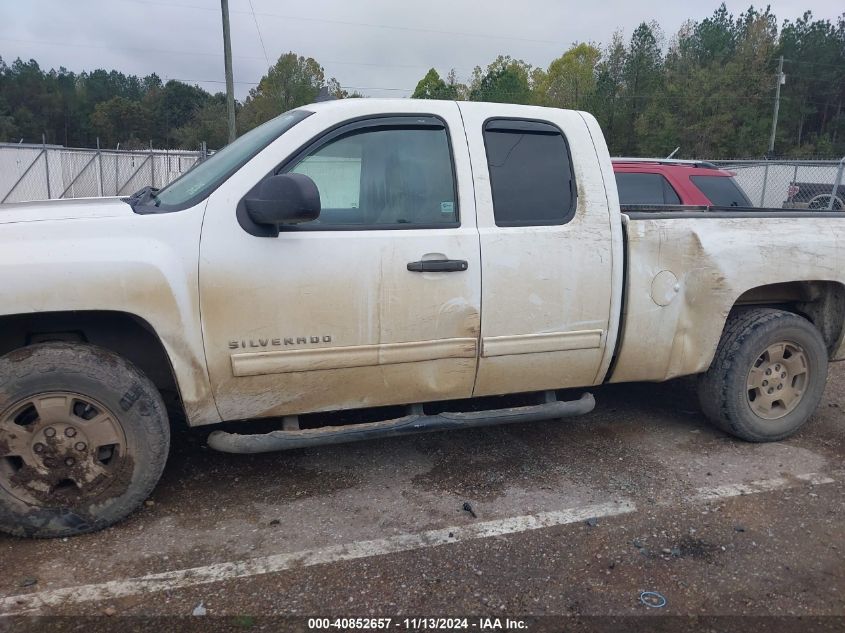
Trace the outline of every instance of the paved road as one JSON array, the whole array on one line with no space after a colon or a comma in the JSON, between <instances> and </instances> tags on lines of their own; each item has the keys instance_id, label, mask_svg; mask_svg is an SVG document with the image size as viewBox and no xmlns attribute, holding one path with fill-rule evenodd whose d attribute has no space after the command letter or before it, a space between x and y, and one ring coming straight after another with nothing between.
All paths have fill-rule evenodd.
<instances>
[{"instance_id":1,"label":"paved road","mask_svg":"<svg viewBox=\"0 0 845 633\"><path fill-rule=\"evenodd\" d=\"M796 436L782 443L755 445L732 439L706 426L687 380L661 385L629 385L596 389L597 411L579 419L454 432L257 456L220 455L204 447L205 432L178 432L169 466L149 505L120 525L97 534L52 541L19 540L0 536L0 612L57 615L190 615L201 602L209 615L405 616L644 615L764 615L845 616L845 365L833 365L825 399L814 419ZM667 601L661 610L640 603L642 591L658 591ZM462 509L468 501L477 517Z\"/></svg>"}]
</instances>

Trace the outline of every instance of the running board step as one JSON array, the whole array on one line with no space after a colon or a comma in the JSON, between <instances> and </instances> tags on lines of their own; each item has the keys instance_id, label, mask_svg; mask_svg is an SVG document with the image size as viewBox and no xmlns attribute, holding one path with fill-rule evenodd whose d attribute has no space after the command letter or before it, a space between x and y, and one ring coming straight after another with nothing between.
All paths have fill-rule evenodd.
<instances>
[{"instance_id":1,"label":"running board step","mask_svg":"<svg viewBox=\"0 0 845 633\"><path fill-rule=\"evenodd\" d=\"M315 446L350 442L436 431L555 419L586 414L593 410L596 403L592 394L584 393L579 400L569 401L554 400L539 405L471 412L443 413L432 415L413 415L382 421L341 426L332 426L302 430L279 430L264 434L246 435L217 431L211 433L207 441L208 446L216 450L229 453L261 453Z\"/></svg>"}]
</instances>

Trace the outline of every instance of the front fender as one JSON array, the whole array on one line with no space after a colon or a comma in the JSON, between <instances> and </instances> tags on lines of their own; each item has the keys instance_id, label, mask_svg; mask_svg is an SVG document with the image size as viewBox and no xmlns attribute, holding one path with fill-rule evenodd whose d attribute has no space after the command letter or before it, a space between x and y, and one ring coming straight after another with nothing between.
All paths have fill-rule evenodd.
<instances>
[{"instance_id":1,"label":"front fender","mask_svg":"<svg viewBox=\"0 0 845 633\"><path fill-rule=\"evenodd\" d=\"M156 332L169 358L190 424L207 424L221 421L211 391L202 342L198 289L198 261L203 205L176 213L136 215L127 207L128 213L110 217L84 218L11 223L0 226L0 286L3 290L0 315L100 310L130 313L146 321Z\"/></svg>"}]
</instances>

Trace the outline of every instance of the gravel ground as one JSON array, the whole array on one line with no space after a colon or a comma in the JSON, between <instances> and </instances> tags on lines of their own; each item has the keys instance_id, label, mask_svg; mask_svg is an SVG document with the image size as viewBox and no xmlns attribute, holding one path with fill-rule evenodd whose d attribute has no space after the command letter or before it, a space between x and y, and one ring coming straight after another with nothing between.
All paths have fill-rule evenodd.
<instances>
[{"instance_id":1,"label":"gravel ground","mask_svg":"<svg viewBox=\"0 0 845 633\"><path fill-rule=\"evenodd\" d=\"M271 619L288 616L371 617L459 616L523 619L529 630L560 630L560 615L571 628L655 626L745 628L751 616L803 616L785 620L755 619L754 629L842 630L845 626L845 427L845 365L832 365L826 396L814 419L795 437L777 444L745 444L709 427L699 412L690 381L606 387L596 390L597 411L577 419L452 432L256 456L220 455L203 446L208 430L176 432L169 466L151 501L128 520L103 532L70 539L34 541L0 537L0 599L169 571L315 549L618 501L637 506L628 514L326 563L165 591L91 601L70 600L39 609L38 614L74 619L0 619L0 632L6 624L43 631L47 623L91 630L101 624L122 622L122 630L151 625L156 616L189 616L201 602L207 614L202 631L221 625L244 629L307 628L307 621ZM755 494L703 499L701 489L776 479L783 485ZM198 617L155 621L159 630L198 628ZM662 609L649 608L639 601L642 591L658 591L667 601ZM833 481L815 486L798 475L820 474ZM461 508L468 501L478 518Z\"/></svg>"}]
</instances>

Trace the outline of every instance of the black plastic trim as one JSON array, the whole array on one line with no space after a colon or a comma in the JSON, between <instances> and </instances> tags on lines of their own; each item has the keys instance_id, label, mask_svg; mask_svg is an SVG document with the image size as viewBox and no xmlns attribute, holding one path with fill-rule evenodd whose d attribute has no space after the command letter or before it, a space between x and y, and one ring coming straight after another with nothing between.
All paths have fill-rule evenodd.
<instances>
[{"instance_id":1,"label":"black plastic trim","mask_svg":"<svg viewBox=\"0 0 845 633\"><path fill-rule=\"evenodd\" d=\"M627 226L622 222L623 263L622 278L622 290L620 307L618 320L616 324L617 330L617 335L609 366L602 382L604 384L608 384L612 378L617 366L619 357L624 341L626 315L629 301L629 288L630 266L629 255L630 251Z\"/></svg>"},{"instance_id":2,"label":"black plastic trim","mask_svg":"<svg viewBox=\"0 0 845 633\"><path fill-rule=\"evenodd\" d=\"M468 262L465 260L419 260L421 261L409 262L407 265L407 270L413 272L458 272L468 270Z\"/></svg>"},{"instance_id":3,"label":"black plastic trim","mask_svg":"<svg viewBox=\"0 0 845 633\"><path fill-rule=\"evenodd\" d=\"M574 187L571 198L570 207L560 221L552 223L547 222L517 221L499 222L495 217L495 196L493 192L492 178L488 178L490 182L491 198L493 203L494 221L497 227L505 228L539 226L561 226L570 222L574 217L577 209L578 191L578 185L573 165L570 144L566 135L560 127L555 124L545 120L529 118L496 116L486 119L482 125L482 139L484 143L489 177L489 158L484 133L489 129L495 132L504 132L511 131L547 135L558 134L562 137L566 148L572 182Z\"/></svg>"}]
</instances>

